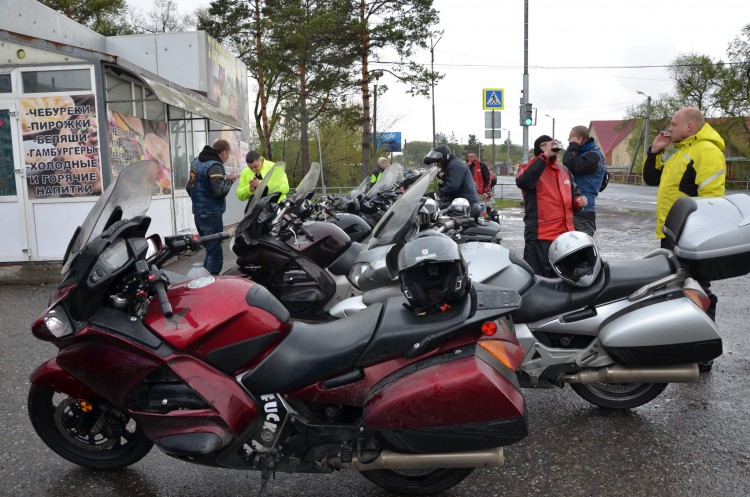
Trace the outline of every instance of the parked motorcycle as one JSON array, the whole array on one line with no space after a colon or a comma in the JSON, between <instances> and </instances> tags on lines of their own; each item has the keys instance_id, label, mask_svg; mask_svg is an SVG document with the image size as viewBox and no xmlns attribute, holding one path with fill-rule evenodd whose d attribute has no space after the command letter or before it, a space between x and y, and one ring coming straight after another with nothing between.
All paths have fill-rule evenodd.
<instances>
[{"instance_id":1,"label":"parked motorcycle","mask_svg":"<svg viewBox=\"0 0 750 497\"><path fill-rule=\"evenodd\" d=\"M310 169L295 190L282 204L277 204L279 193L252 198L244 218L238 225L229 246L237 256L237 266L225 271L225 275L250 278L266 287L289 311L294 317L312 320L325 320L330 318L328 311L334 304L357 293L351 286L346 276L356 255L363 249L363 245L352 241L342 229L333 223L317 221L305 221L312 208L310 201L320 174L320 163L312 163ZM276 164L258 187L261 192L265 181L283 172L283 164Z\"/></svg>"},{"instance_id":2,"label":"parked motorcycle","mask_svg":"<svg viewBox=\"0 0 750 497\"><path fill-rule=\"evenodd\" d=\"M316 325L291 321L285 307L264 288L248 279L207 276L182 280L160 268L173 256L227 234L196 238L182 236L146 238L151 219L146 216L159 164L143 160L124 169L102 195L69 244L63 267L63 280L50 299L49 307L32 325L34 337L57 345L59 352L32 372L28 403L29 416L37 435L58 455L78 465L97 470L114 470L131 465L146 455L154 444L167 454L183 461L226 468L261 471L264 486L275 471L325 473L340 469L355 469L379 486L398 493L421 494L437 492L458 484L476 467L503 465L503 447L522 439L527 433L526 408L513 371L524 355L509 326L507 314L520 304L517 293L480 287L443 314L419 318L403 307L403 298L373 306L353 318Z\"/></svg>"},{"instance_id":3,"label":"parked motorcycle","mask_svg":"<svg viewBox=\"0 0 750 497\"><path fill-rule=\"evenodd\" d=\"M398 183L404 178L401 166L397 164L393 164L382 172L375 184L371 186L369 177L367 177L354 189L334 203L334 212L342 212L357 215L367 222L370 227L374 227L401 193L397 188Z\"/></svg>"},{"instance_id":4,"label":"parked motorcycle","mask_svg":"<svg viewBox=\"0 0 750 497\"><path fill-rule=\"evenodd\" d=\"M555 388L569 384L578 395L596 405L609 408L632 408L650 402L672 382L693 382L698 380L698 363L710 360L722 354L722 343L715 324L706 314L709 299L697 281L717 279L749 273L747 234L739 229L750 216L750 195L713 199L681 199L665 224L665 231L675 242L675 253L660 249L635 260L601 262L601 269L587 287L576 286L561 278L536 277L527 263L506 248L496 244L468 243L459 246L468 265L472 281L517 291L522 297L522 306L512 313L516 335L527 353L517 375L522 387ZM383 228L374 230L373 240L358 257L350 274L351 281L363 291L362 295L345 300L331 309L331 314L338 317L351 316L371 305L401 292L395 269L394 253L418 231L409 220L410 208L417 208L419 199L410 199L407 192L401 199L406 202ZM719 227L717 219L727 219L727 225Z\"/></svg>"}]
</instances>

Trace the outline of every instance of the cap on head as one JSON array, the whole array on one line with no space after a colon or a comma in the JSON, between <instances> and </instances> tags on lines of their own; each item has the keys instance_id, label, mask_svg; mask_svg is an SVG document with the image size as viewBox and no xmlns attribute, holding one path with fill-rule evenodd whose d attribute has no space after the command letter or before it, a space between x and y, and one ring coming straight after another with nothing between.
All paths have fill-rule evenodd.
<instances>
[{"instance_id":1,"label":"cap on head","mask_svg":"<svg viewBox=\"0 0 750 497\"><path fill-rule=\"evenodd\" d=\"M552 141L552 137L551 137L547 135L540 135L534 142L534 156L539 156L542 152L540 145L545 142Z\"/></svg>"}]
</instances>

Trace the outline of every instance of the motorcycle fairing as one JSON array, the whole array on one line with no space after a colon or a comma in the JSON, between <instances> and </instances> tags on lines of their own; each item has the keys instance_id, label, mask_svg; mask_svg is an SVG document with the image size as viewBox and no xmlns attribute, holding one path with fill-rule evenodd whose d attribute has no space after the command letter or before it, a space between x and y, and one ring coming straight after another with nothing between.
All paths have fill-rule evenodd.
<instances>
[{"instance_id":1,"label":"motorcycle fairing","mask_svg":"<svg viewBox=\"0 0 750 497\"><path fill-rule=\"evenodd\" d=\"M82 383L76 378L62 368L57 361L57 356L49 359L37 367L30 376L30 383L36 385L53 389L56 391L65 393L74 398L83 400L90 399L96 396L95 392Z\"/></svg>"}]
</instances>

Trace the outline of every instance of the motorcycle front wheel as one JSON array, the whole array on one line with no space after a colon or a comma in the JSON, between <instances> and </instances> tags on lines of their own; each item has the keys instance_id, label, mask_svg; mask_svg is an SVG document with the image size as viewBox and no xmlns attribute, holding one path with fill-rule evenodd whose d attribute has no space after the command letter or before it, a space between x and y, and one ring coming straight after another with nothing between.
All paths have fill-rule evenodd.
<instances>
[{"instance_id":1,"label":"motorcycle front wheel","mask_svg":"<svg viewBox=\"0 0 750 497\"><path fill-rule=\"evenodd\" d=\"M456 485L472 473L473 468L455 469L415 470L380 470L362 471L361 474L375 484L391 492L409 495L427 495L440 492Z\"/></svg>"},{"instance_id":2,"label":"motorcycle front wheel","mask_svg":"<svg viewBox=\"0 0 750 497\"><path fill-rule=\"evenodd\" d=\"M629 409L643 405L651 401L664 391L669 383L642 383L614 384L596 383L588 384L572 383L571 387L580 397L593 404L600 407L612 409Z\"/></svg>"},{"instance_id":3,"label":"motorcycle front wheel","mask_svg":"<svg viewBox=\"0 0 750 497\"><path fill-rule=\"evenodd\" d=\"M79 401L67 395L49 388L32 385L28 397L28 409L31 422L37 434L48 447L65 459L78 465L95 470L117 470L133 464L141 459L149 452L153 445L136 422L103 399L98 398L87 401Z\"/></svg>"}]
</instances>

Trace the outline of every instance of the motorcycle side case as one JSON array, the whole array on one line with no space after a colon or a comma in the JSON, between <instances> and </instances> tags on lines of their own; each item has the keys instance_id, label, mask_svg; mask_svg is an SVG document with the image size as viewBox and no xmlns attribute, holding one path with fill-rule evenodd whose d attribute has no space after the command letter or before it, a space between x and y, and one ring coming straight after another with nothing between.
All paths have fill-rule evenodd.
<instances>
[{"instance_id":1,"label":"motorcycle side case","mask_svg":"<svg viewBox=\"0 0 750 497\"><path fill-rule=\"evenodd\" d=\"M290 328L290 312L263 286L246 279L230 277L217 277L209 276L171 286L167 293L175 314L168 319L159 310L158 299L151 300L149 310L144 318L144 324L175 349L194 355L226 373L232 374L251 366L261 359L280 341L285 337Z\"/></svg>"},{"instance_id":2,"label":"motorcycle side case","mask_svg":"<svg viewBox=\"0 0 750 497\"><path fill-rule=\"evenodd\" d=\"M617 363L627 366L665 366L709 361L721 355L722 351L722 342L715 324L703 311L687 298L679 298L671 300L665 300L649 305L645 305L625 313L610 321L603 327L599 335L599 339L603 347Z\"/></svg>"},{"instance_id":3,"label":"motorcycle side case","mask_svg":"<svg viewBox=\"0 0 750 497\"><path fill-rule=\"evenodd\" d=\"M682 264L687 267L694 278L700 280L717 280L744 275L750 273L750 194L736 194L717 198L681 198L676 201L665 222L665 234L678 240L673 251Z\"/></svg>"},{"instance_id":4,"label":"motorcycle side case","mask_svg":"<svg viewBox=\"0 0 750 497\"><path fill-rule=\"evenodd\" d=\"M431 364L416 367L408 374L396 374L392 381L381 382L382 387L375 389L365 401L364 426L375 433L386 447L402 452L447 452L485 449L512 444L524 438L529 431L524 398L520 392L514 373L507 369L507 377L475 355L469 354L458 359L445 362L436 360Z\"/></svg>"}]
</instances>

